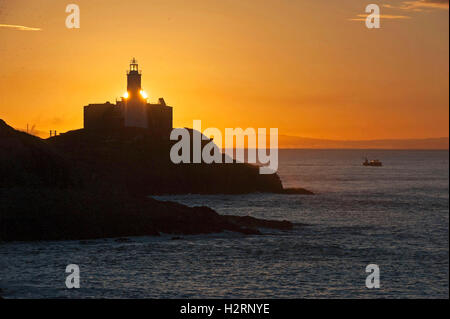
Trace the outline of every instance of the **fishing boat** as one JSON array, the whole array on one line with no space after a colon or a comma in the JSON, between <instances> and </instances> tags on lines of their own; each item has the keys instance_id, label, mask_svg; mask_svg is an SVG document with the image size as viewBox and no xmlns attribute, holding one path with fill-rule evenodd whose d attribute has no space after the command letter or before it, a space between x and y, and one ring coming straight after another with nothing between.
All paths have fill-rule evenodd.
<instances>
[{"instance_id":1,"label":"fishing boat","mask_svg":"<svg viewBox=\"0 0 450 319\"><path fill-rule=\"evenodd\" d=\"M363 163L364 166L374 166L378 167L382 166L382 162L376 159L375 160L371 160L369 161L366 157L365 160Z\"/></svg>"}]
</instances>

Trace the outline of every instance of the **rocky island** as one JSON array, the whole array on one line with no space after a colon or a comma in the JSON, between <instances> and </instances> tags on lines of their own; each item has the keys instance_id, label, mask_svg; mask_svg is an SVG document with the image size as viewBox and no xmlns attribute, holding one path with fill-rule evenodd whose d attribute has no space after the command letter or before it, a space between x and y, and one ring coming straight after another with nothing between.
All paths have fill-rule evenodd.
<instances>
[{"instance_id":1,"label":"rocky island","mask_svg":"<svg viewBox=\"0 0 450 319\"><path fill-rule=\"evenodd\" d=\"M256 166L241 163L227 164L204 164L174 165L167 158L170 141L158 140L147 131L137 128L100 132L81 130L73 131L44 140L12 128L0 119L0 241L29 240L58 240L81 239L167 234L202 234L231 231L247 234L259 234L258 228L291 229L293 225L287 221L274 221L238 216L224 216L207 207L190 207L176 203L156 200L147 196L154 194L207 193L249 193L253 192L302 193L302 190L284 190L278 175L260 175Z\"/></svg>"}]
</instances>

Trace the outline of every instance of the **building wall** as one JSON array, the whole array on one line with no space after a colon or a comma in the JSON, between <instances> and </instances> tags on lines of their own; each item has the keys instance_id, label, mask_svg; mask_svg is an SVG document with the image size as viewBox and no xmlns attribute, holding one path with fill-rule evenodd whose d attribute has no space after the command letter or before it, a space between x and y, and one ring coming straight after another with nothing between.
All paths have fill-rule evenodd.
<instances>
[{"instance_id":1,"label":"building wall","mask_svg":"<svg viewBox=\"0 0 450 319\"><path fill-rule=\"evenodd\" d=\"M124 119L119 107L114 104L108 102L103 104L90 104L84 107L84 129L108 129L120 127L124 127Z\"/></svg>"},{"instance_id":2,"label":"building wall","mask_svg":"<svg viewBox=\"0 0 450 319\"><path fill-rule=\"evenodd\" d=\"M123 127L138 127L147 128L155 134L163 137L168 136L173 127L173 108L164 104L152 104L148 103L139 105L135 105L127 101L121 101L116 104L107 103L101 104L90 104L84 107L84 129L111 129Z\"/></svg>"},{"instance_id":3,"label":"building wall","mask_svg":"<svg viewBox=\"0 0 450 319\"><path fill-rule=\"evenodd\" d=\"M148 126L151 130L157 134L161 135L165 135L169 136L170 132L173 127L173 111L172 107L159 104L147 104Z\"/></svg>"},{"instance_id":4,"label":"building wall","mask_svg":"<svg viewBox=\"0 0 450 319\"><path fill-rule=\"evenodd\" d=\"M145 101L136 98L134 99L130 99L124 102L125 106L125 111L124 116L125 122L125 126L132 127L149 128L147 119L148 115L147 109Z\"/></svg>"}]
</instances>

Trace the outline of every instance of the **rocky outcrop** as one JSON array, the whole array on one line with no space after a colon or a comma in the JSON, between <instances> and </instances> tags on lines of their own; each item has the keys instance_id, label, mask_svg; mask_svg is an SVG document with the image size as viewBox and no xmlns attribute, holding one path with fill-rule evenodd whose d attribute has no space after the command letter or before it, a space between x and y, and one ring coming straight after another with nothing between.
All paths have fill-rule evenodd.
<instances>
[{"instance_id":1,"label":"rocky outcrop","mask_svg":"<svg viewBox=\"0 0 450 319\"><path fill-rule=\"evenodd\" d=\"M2 120L0 120L0 187L67 187L72 184L70 163L63 158L56 150L43 140L34 136L15 130L9 126Z\"/></svg>"},{"instance_id":2,"label":"rocky outcrop","mask_svg":"<svg viewBox=\"0 0 450 319\"><path fill-rule=\"evenodd\" d=\"M280 192L281 194L294 195L314 195L314 193L306 189L302 188L285 188L281 191Z\"/></svg>"},{"instance_id":3,"label":"rocky outcrop","mask_svg":"<svg viewBox=\"0 0 450 319\"><path fill-rule=\"evenodd\" d=\"M190 207L172 202L164 202L149 198L148 194L179 193L217 193L284 192L280 179L277 175L260 175L258 167L246 164L196 164L174 165L169 158L171 142L159 139L142 129L126 128L119 130L98 132L81 130L69 132L47 140L41 139L13 129L0 119L0 241L25 240L59 240L156 235L163 233L184 235L189 234L202 234L231 231L247 234L259 234L259 228L272 228L286 230L292 228L291 222L262 220L251 217L223 216L206 207ZM287 190L287 193L302 193L302 190Z\"/></svg>"},{"instance_id":4,"label":"rocky outcrop","mask_svg":"<svg viewBox=\"0 0 450 319\"><path fill-rule=\"evenodd\" d=\"M131 197L122 193L113 192L103 193L88 191L45 189L0 189L0 241L65 240L75 240L135 236L157 236L161 233L183 235L217 233L225 231L230 231L246 234L260 234L258 228L271 228L287 230L292 228L292 223L285 221L273 221L258 219L251 217L223 216L208 207L190 207L172 202L164 202L149 198L137 197Z\"/></svg>"},{"instance_id":5,"label":"rocky outcrop","mask_svg":"<svg viewBox=\"0 0 450 319\"><path fill-rule=\"evenodd\" d=\"M134 194L176 194L187 193L210 194L219 193L238 194L256 192L281 192L283 188L278 174L266 175L260 175L258 167L244 163L222 164L173 164L170 158L170 149L174 142L160 139L144 129L134 128L122 128L122 129L95 131L82 130L72 131L49 139L48 143L69 160L77 171L77 175L85 185L100 187L104 185L114 185Z\"/></svg>"},{"instance_id":6,"label":"rocky outcrop","mask_svg":"<svg viewBox=\"0 0 450 319\"><path fill-rule=\"evenodd\" d=\"M173 141L164 140L143 129L135 128L95 131L80 130L72 131L44 140L13 129L0 119L0 187L71 187L100 189L113 187L132 194L146 195L153 194L178 194L187 193L210 194L239 194L257 192L265 192L291 194L311 194L305 189L284 189L278 174L261 175L257 166L243 163L223 164L172 164L169 155Z\"/></svg>"}]
</instances>

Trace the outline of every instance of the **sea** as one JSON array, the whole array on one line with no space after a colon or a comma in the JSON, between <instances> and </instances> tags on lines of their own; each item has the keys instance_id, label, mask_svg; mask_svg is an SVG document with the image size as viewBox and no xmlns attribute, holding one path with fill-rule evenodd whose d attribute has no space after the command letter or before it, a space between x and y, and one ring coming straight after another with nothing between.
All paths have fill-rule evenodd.
<instances>
[{"instance_id":1,"label":"sea","mask_svg":"<svg viewBox=\"0 0 450 319\"><path fill-rule=\"evenodd\" d=\"M175 201L191 206L205 205L211 207L221 214L248 215L261 218L292 221L295 229L287 231L261 229L262 235L244 235L230 232L218 234L187 236L174 240L172 235L164 234L159 237L132 237L125 240L109 239L77 241L24 242L0 243L0 295L4 298L449 298L449 151L375 150L280 150L278 173L285 187L302 187L313 191L315 195L248 194L244 195L200 195L158 196L157 199ZM78 265L80 272L80 289L66 289L66 267L70 264ZM363 157L382 160L384 167L363 167ZM367 285L368 276L376 275L368 265L375 265L379 280L379 288Z\"/></svg>"}]
</instances>

